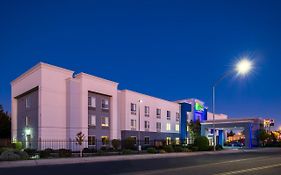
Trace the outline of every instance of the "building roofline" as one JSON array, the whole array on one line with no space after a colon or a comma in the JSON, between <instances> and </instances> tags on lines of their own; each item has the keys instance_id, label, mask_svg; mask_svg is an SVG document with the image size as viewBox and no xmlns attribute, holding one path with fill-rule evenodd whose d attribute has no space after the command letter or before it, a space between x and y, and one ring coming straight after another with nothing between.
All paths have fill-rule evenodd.
<instances>
[{"instance_id":1,"label":"building roofline","mask_svg":"<svg viewBox=\"0 0 281 175\"><path fill-rule=\"evenodd\" d=\"M82 72L78 74L74 77L77 78L82 78L84 76L89 78L92 79L104 81L117 86L119 83L106 79L99 77L89 74Z\"/></svg>"},{"instance_id":2,"label":"building roofline","mask_svg":"<svg viewBox=\"0 0 281 175\"><path fill-rule=\"evenodd\" d=\"M255 122L253 121L258 120L262 121L262 118L230 118L232 119L227 119L215 120L215 124L231 123L240 123L251 122ZM207 121L209 120L206 121L201 123L202 125L206 124L204 125L209 124L213 124L213 121L211 120Z\"/></svg>"},{"instance_id":3,"label":"building roofline","mask_svg":"<svg viewBox=\"0 0 281 175\"><path fill-rule=\"evenodd\" d=\"M52 65L47 63L41 62L38 63L36 65L29 69L25 72L15 79L11 81L11 83L12 85L21 80L30 74L43 67L45 67L57 70L65 73L72 74L75 72L67 69Z\"/></svg>"},{"instance_id":4,"label":"building roofline","mask_svg":"<svg viewBox=\"0 0 281 175\"><path fill-rule=\"evenodd\" d=\"M151 98L158 100L164 101L169 103L173 103L174 104L179 105L179 104L173 101L171 101L160 98L145 94L131 90L127 89L122 89L124 90L120 90L120 92L129 92L134 93L145 96Z\"/></svg>"}]
</instances>

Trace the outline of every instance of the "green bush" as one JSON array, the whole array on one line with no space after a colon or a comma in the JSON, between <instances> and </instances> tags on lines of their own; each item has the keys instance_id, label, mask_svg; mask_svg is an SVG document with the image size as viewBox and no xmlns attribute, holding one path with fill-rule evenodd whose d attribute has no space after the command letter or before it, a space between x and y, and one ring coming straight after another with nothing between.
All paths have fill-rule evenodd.
<instances>
[{"instance_id":1,"label":"green bush","mask_svg":"<svg viewBox=\"0 0 281 175\"><path fill-rule=\"evenodd\" d=\"M65 149L60 149L58 150L59 156L60 157L71 157L72 155L72 154L71 150Z\"/></svg>"},{"instance_id":2,"label":"green bush","mask_svg":"<svg viewBox=\"0 0 281 175\"><path fill-rule=\"evenodd\" d=\"M12 148L4 147L0 147L0 156L4 151L11 150L12 150Z\"/></svg>"},{"instance_id":3,"label":"green bush","mask_svg":"<svg viewBox=\"0 0 281 175\"><path fill-rule=\"evenodd\" d=\"M161 150L160 148L159 153L164 154L162 153L166 153L166 151L162 149Z\"/></svg>"},{"instance_id":4,"label":"green bush","mask_svg":"<svg viewBox=\"0 0 281 175\"><path fill-rule=\"evenodd\" d=\"M35 156L37 151L34 149L27 148L23 150L30 156L31 158L31 156Z\"/></svg>"},{"instance_id":5,"label":"green bush","mask_svg":"<svg viewBox=\"0 0 281 175\"><path fill-rule=\"evenodd\" d=\"M164 148L165 152L169 153L174 152L174 150L172 146L173 145L168 145L164 146Z\"/></svg>"},{"instance_id":6,"label":"green bush","mask_svg":"<svg viewBox=\"0 0 281 175\"><path fill-rule=\"evenodd\" d=\"M157 153L157 150L153 147L149 147L151 148L147 148L147 153L149 153L153 154Z\"/></svg>"},{"instance_id":7,"label":"green bush","mask_svg":"<svg viewBox=\"0 0 281 175\"><path fill-rule=\"evenodd\" d=\"M98 151L94 148L84 148L83 151L83 153L96 153Z\"/></svg>"},{"instance_id":8,"label":"green bush","mask_svg":"<svg viewBox=\"0 0 281 175\"><path fill-rule=\"evenodd\" d=\"M123 151L122 149L122 154L126 155L131 154L133 153L131 149L124 149Z\"/></svg>"},{"instance_id":9,"label":"green bush","mask_svg":"<svg viewBox=\"0 0 281 175\"><path fill-rule=\"evenodd\" d=\"M54 153L54 150L53 149L47 148L47 149L40 151L39 150L39 154L40 158L47 158L51 157L51 153Z\"/></svg>"},{"instance_id":10,"label":"green bush","mask_svg":"<svg viewBox=\"0 0 281 175\"><path fill-rule=\"evenodd\" d=\"M0 160L5 161L21 160L25 160L29 158L27 157L29 157L27 153L23 151L19 151L14 149L15 150L7 150L2 153L0 157Z\"/></svg>"},{"instance_id":11,"label":"green bush","mask_svg":"<svg viewBox=\"0 0 281 175\"><path fill-rule=\"evenodd\" d=\"M197 146L199 151L208 151L209 147L209 141L207 137L203 136L197 136L199 137L195 138L194 142L194 146Z\"/></svg>"},{"instance_id":12,"label":"green bush","mask_svg":"<svg viewBox=\"0 0 281 175\"><path fill-rule=\"evenodd\" d=\"M222 145L218 145L220 144L216 145L216 150L218 150L219 151L223 149Z\"/></svg>"},{"instance_id":13,"label":"green bush","mask_svg":"<svg viewBox=\"0 0 281 175\"><path fill-rule=\"evenodd\" d=\"M113 139L112 142L112 147L116 150L118 150L119 149L121 145L121 141L117 139Z\"/></svg>"},{"instance_id":14,"label":"green bush","mask_svg":"<svg viewBox=\"0 0 281 175\"><path fill-rule=\"evenodd\" d=\"M195 146L193 146L189 149L194 152L199 151L199 147Z\"/></svg>"},{"instance_id":15,"label":"green bush","mask_svg":"<svg viewBox=\"0 0 281 175\"><path fill-rule=\"evenodd\" d=\"M126 149L134 150L135 148L135 139L130 137L129 137L125 139L123 144L123 148Z\"/></svg>"},{"instance_id":16,"label":"green bush","mask_svg":"<svg viewBox=\"0 0 281 175\"><path fill-rule=\"evenodd\" d=\"M174 146L174 151L177 152L183 152L183 148L181 146L177 145L178 146Z\"/></svg>"},{"instance_id":17,"label":"green bush","mask_svg":"<svg viewBox=\"0 0 281 175\"><path fill-rule=\"evenodd\" d=\"M17 141L13 143L12 144L12 148L16 149L17 150L22 150L23 147L22 142Z\"/></svg>"}]
</instances>

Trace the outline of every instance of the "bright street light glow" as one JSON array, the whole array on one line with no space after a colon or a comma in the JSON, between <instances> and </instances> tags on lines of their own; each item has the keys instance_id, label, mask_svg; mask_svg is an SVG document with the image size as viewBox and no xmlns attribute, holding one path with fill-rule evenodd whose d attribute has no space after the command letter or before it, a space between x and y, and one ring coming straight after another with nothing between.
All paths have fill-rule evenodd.
<instances>
[{"instance_id":1,"label":"bright street light glow","mask_svg":"<svg viewBox=\"0 0 281 175\"><path fill-rule=\"evenodd\" d=\"M252 68L253 65L251 61L247 59L243 59L239 61L236 66L236 70L238 73L239 74L244 75L248 73Z\"/></svg>"}]
</instances>

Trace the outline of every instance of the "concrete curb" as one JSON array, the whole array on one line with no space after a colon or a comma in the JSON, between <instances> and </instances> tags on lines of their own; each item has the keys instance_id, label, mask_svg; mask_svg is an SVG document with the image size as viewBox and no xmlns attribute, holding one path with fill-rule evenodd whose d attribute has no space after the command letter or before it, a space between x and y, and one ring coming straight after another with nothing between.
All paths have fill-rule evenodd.
<instances>
[{"instance_id":1,"label":"concrete curb","mask_svg":"<svg viewBox=\"0 0 281 175\"><path fill-rule=\"evenodd\" d=\"M92 157L76 158L69 158L47 159L31 160L15 161L6 161L0 162L0 168L4 168L23 167L36 166L53 165L74 164L86 163L105 162L115 161L134 160L152 159L167 158L184 157L193 156L206 155L221 154L240 153L244 151L242 150L223 150L225 151L211 152L193 152L175 153L155 154L151 154L129 155L125 155L103 156Z\"/></svg>"}]
</instances>

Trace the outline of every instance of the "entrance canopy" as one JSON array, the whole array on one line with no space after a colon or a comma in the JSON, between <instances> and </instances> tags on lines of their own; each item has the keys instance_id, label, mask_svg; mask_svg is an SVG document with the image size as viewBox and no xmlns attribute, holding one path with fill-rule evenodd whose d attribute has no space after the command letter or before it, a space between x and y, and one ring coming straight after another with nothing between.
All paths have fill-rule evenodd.
<instances>
[{"instance_id":1,"label":"entrance canopy","mask_svg":"<svg viewBox=\"0 0 281 175\"><path fill-rule=\"evenodd\" d=\"M204 136L210 136L210 133L215 133L216 137L219 136L219 144L225 143L224 142L224 138L222 133L226 130L231 129L242 129L244 130L245 138L245 145L247 148L251 148L257 146L258 146L259 142L258 137L258 132L263 126L263 120L260 118L242 118L240 119L235 119L215 120L214 124L213 121L206 121L201 123L201 135ZM214 127L216 132L213 132L213 123L215 127Z\"/></svg>"}]
</instances>

